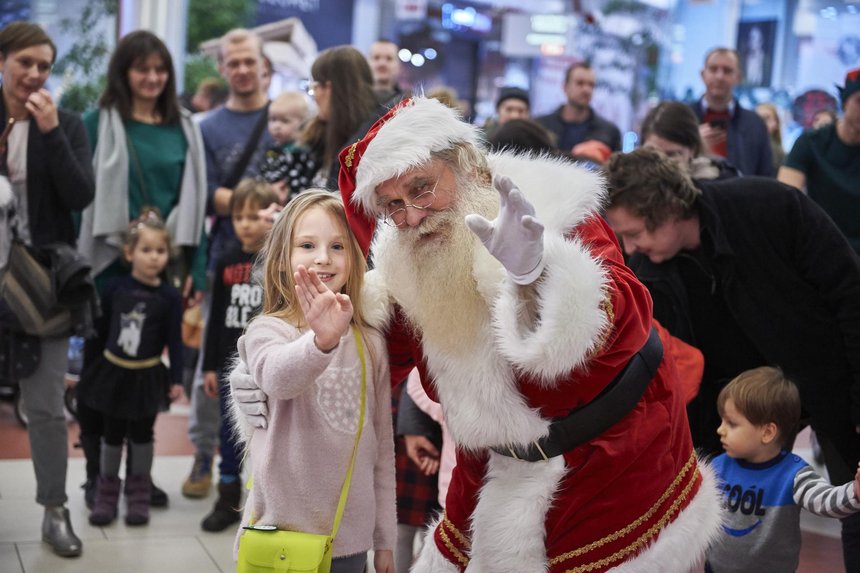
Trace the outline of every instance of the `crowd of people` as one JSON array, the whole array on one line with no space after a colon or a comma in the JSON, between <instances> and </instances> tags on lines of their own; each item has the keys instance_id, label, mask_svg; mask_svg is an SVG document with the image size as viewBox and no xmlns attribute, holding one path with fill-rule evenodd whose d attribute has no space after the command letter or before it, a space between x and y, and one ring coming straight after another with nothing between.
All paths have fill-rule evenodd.
<instances>
[{"instance_id":1,"label":"crowd of people","mask_svg":"<svg viewBox=\"0 0 860 573\"><path fill-rule=\"evenodd\" d=\"M237 28L221 37L217 78L206 82L183 104L170 51L154 33L135 31L118 40L97 107L80 117L59 109L45 85L57 55L53 40L35 24L15 21L0 30L0 120L0 264L15 243L49 251L57 242L76 247L89 264L102 309L85 343L77 410L87 474L84 492L92 525L109 526L122 514L127 524L141 527L169 497L151 481L155 417L185 392L191 404L188 435L196 453L181 494L207 499L218 462L217 499L200 523L203 531L235 530L240 571L255 531L272 528L332 536L331 572L362 573L372 550L377 573L484 571L795 571L800 554L799 509L841 519L845 569L860 572L860 69L848 73L839 91L843 114L803 134L786 154L774 106L745 110L733 94L742 77L738 52L718 47L705 55L701 76L705 94L693 104L664 101L650 109L639 128L641 148L622 154L620 129L592 108L597 73L585 61L569 66L563 81L564 104L547 115L532 118L530 92L514 85L499 89L495 117L480 127L463 120L457 95L443 90L411 95L399 88L397 44L375 41L366 55L347 45L322 50L311 67L308 90L271 95L261 38ZM66 505L67 441L62 399L70 332L47 336L28 333L6 301L0 298L0 331L9 348L39 356L17 380L26 404L43 539L61 557L83 552ZM811 425L822 447L829 482L791 452L797 431ZM205 330L199 345L182 334L189 308L200 311Z\"/></svg>"}]
</instances>

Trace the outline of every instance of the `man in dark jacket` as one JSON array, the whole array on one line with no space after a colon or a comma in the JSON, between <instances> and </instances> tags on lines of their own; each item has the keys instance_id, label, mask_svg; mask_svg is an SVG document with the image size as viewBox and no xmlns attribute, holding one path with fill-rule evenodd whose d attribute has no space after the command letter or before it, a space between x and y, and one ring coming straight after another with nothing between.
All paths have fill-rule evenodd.
<instances>
[{"instance_id":1,"label":"man in dark jacket","mask_svg":"<svg viewBox=\"0 0 860 573\"><path fill-rule=\"evenodd\" d=\"M655 317L676 336L702 350L705 358L705 370L700 393L688 408L694 444L712 454L720 450L716 397L722 387L741 371L764 365L778 366L799 386L804 412L824 444L828 475L835 484L850 481L860 458L860 284L860 261L832 221L816 204L795 189L770 179L750 177L711 182L693 181L661 152L644 148L625 155L615 154L609 164L610 204L605 217L621 238L631 267L653 296ZM843 543L848 571L857 571L860 540L860 521L854 516L843 520Z\"/></svg>"},{"instance_id":2,"label":"man in dark jacket","mask_svg":"<svg viewBox=\"0 0 860 573\"><path fill-rule=\"evenodd\" d=\"M741 171L742 175L775 176L770 141L764 121L755 112L742 108L732 92L740 81L739 57L736 51L726 48L716 48L707 53L701 75L705 88L705 94L691 106L700 121L700 132L708 154L725 158Z\"/></svg>"},{"instance_id":3,"label":"man in dark jacket","mask_svg":"<svg viewBox=\"0 0 860 573\"><path fill-rule=\"evenodd\" d=\"M595 73L587 63L579 62L570 66L566 73L564 87L567 102L552 113L536 118L536 121L557 137L556 146L565 153L570 153L574 146L584 141L595 140L605 143L612 151L621 151L621 138L619 128L597 114L590 105L596 83Z\"/></svg>"}]
</instances>

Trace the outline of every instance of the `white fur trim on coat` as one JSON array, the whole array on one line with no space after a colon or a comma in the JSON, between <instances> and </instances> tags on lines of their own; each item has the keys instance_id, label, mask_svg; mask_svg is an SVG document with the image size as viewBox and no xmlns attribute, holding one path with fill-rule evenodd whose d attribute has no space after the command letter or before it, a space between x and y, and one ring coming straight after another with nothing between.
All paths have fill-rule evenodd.
<instances>
[{"instance_id":1,"label":"white fur trim on coat","mask_svg":"<svg viewBox=\"0 0 860 573\"><path fill-rule=\"evenodd\" d=\"M502 537L509 545L502 543L483 544L482 540L476 539L473 531L471 559L467 572L518 573L524 571L542 572L548 569L544 546L544 525L542 519L548 509L544 495L563 475L555 476L556 468L550 468L548 464L532 464L495 456L506 465L520 464L524 468L533 467L544 468L545 474L534 482L529 479L527 491L523 491L522 483L510 482L496 482L497 489L486 484L480 494L479 507L473 515L473 530L489 531L488 537ZM707 464L699 461L699 467L703 478L699 490L686 508L667 526L661 531L657 539L635 558L610 569L610 573L683 573L700 570L710 546L721 534L724 516L715 474ZM433 534L439 522L438 518L427 530L424 546L411 572L416 573L456 573L458 569L444 558L434 543ZM524 479L517 467L509 468L495 464L497 472L513 471L517 479ZM530 506L528 495L536 495ZM517 495L512 500L511 492Z\"/></svg>"},{"instance_id":2,"label":"white fur trim on coat","mask_svg":"<svg viewBox=\"0 0 860 573\"><path fill-rule=\"evenodd\" d=\"M424 537L420 552L418 557L409 569L409 573L459 573L460 569L445 558L436 546L436 541L433 537L434 532L442 521L443 515L440 514L429 524L424 532Z\"/></svg>"},{"instance_id":3,"label":"white fur trim on coat","mask_svg":"<svg viewBox=\"0 0 860 573\"><path fill-rule=\"evenodd\" d=\"M235 439L237 444L243 446L243 453L246 457L249 452L249 446L255 427L248 419L239 407L238 402L233 395L233 389L231 384L230 391L230 399L227 412L229 424L231 432ZM234 370L238 367L244 367L247 372L247 366L243 364L241 359L238 354L235 354L230 362L229 368L227 368L227 381L232 375Z\"/></svg>"},{"instance_id":4,"label":"white fur trim on coat","mask_svg":"<svg viewBox=\"0 0 860 573\"><path fill-rule=\"evenodd\" d=\"M484 484L479 494L479 499L471 520L471 538L472 550L468 572L495 573L543 572L547 567L547 561L545 537L545 519L560 482L566 471L565 461L561 456L537 463L525 462L490 452Z\"/></svg>"},{"instance_id":5,"label":"white fur trim on coat","mask_svg":"<svg viewBox=\"0 0 860 573\"><path fill-rule=\"evenodd\" d=\"M427 527L424 534L423 545L418 557L409 570L410 573L459 573L459 568L446 559L439 550L435 543L434 532L439 525L443 518L443 515L438 515Z\"/></svg>"},{"instance_id":6,"label":"white fur trim on coat","mask_svg":"<svg viewBox=\"0 0 860 573\"><path fill-rule=\"evenodd\" d=\"M350 201L359 205L369 214L376 214L375 190L378 185L428 161L432 153L451 148L456 143L480 144L481 137L479 128L463 121L457 112L432 98L416 97L413 102L400 109L381 127L360 158L356 173L356 188Z\"/></svg>"},{"instance_id":7,"label":"white fur trim on coat","mask_svg":"<svg viewBox=\"0 0 860 573\"><path fill-rule=\"evenodd\" d=\"M518 285L506 280L494 307L494 326L501 354L516 367L536 377L547 385L558 383L559 377L584 364L609 325L604 305L606 279L604 269L579 240L566 240L558 235L546 234L544 241L544 259L546 263L543 277L537 284L537 300L539 304L539 322L533 326L523 323Z\"/></svg>"},{"instance_id":8,"label":"white fur trim on coat","mask_svg":"<svg viewBox=\"0 0 860 573\"><path fill-rule=\"evenodd\" d=\"M635 558L611 569L610 573L656 573L700 571L710 546L721 534L724 516L716 475L709 465L699 460L699 466L703 479L697 494L685 509L667 526L662 530L658 538L646 549Z\"/></svg>"},{"instance_id":9,"label":"white fur trim on coat","mask_svg":"<svg viewBox=\"0 0 860 573\"><path fill-rule=\"evenodd\" d=\"M504 175L510 178L534 207L536 218L546 227L545 236L556 234L563 235L589 217L600 211L606 194L604 178L599 174L560 158L503 152L490 155L488 159L494 175Z\"/></svg>"},{"instance_id":10,"label":"white fur trim on coat","mask_svg":"<svg viewBox=\"0 0 860 573\"><path fill-rule=\"evenodd\" d=\"M365 275L363 288L361 292L362 310L365 321L373 328L381 332L385 331L390 320L393 307L390 300L389 293L385 285L381 274L376 270L370 270Z\"/></svg>"}]
</instances>

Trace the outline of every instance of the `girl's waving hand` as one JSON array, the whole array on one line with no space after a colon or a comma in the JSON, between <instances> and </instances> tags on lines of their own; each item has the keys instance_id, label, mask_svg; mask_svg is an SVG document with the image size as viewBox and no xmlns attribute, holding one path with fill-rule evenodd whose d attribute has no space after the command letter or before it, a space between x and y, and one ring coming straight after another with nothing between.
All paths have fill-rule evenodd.
<instances>
[{"instance_id":1,"label":"girl's waving hand","mask_svg":"<svg viewBox=\"0 0 860 573\"><path fill-rule=\"evenodd\" d=\"M334 349L343 335L349 327L353 314L353 308L350 298L345 294L332 292L320 279L314 269L309 270L303 265L298 265L297 270L294 275L298 300L308 325L315 333L314 341L318 348L324 352L328 352Z\"/></svg>"}]
</instances>

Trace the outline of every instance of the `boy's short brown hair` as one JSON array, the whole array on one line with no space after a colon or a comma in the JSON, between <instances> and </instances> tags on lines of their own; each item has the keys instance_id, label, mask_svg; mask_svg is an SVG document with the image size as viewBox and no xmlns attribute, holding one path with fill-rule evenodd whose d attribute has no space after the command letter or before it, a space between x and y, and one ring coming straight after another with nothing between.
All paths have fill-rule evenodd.
<instances>
[{"instance_id":1,"label":"boy's short brown hair","mask_svg":"<svg viewBox=\"0 0 860 573\"><path fill-rule=\"evenodd\" d=\"M258 179L248 178L241 181L234 191L230 199L229 206L231 215L242 209L249 203L255 206L259 209L264 209L272 203L277 203L278 199L277 195L268 182Z\"/></svg>"},{"instance_id":2,"label":"boy's short brown hair","mask_svg":"<svg viewBox=\"0 0 860 573\"><path fill-rule=\"evenodd\" d=\"M778 438L784 448L790 448L797 432L801 414L801 403L798 389L793 382L787 379L781 369L772 367L760 367L743 372L722 389L717 400L718 412L723 416L726 401L731 399L736 409L754 425L759 426L774 422L778 430Z\"/></svg>"}]
</instances>

